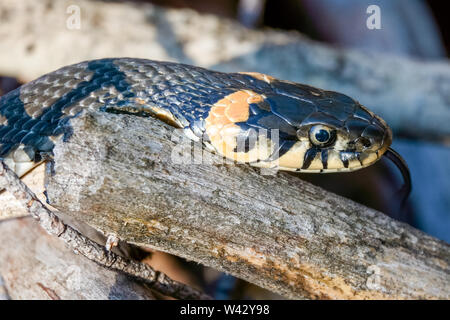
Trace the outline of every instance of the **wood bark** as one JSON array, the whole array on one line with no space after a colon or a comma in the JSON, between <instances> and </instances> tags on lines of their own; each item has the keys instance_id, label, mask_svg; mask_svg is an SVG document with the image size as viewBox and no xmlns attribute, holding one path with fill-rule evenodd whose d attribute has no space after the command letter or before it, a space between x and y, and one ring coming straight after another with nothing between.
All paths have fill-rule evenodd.
<instances>
[{"instance_id":1,"label":"wood bark","mask_svg":"<svg viewBox=\"0 0 450 320\"><path fill-rule=\"evenodd\" d=\"M54 300L71 299L155 299L150 289L122 274L105 268L75 253L70 249L59 239L46 233L31 217L12 219L0 222L0 272L4 280L4 293L12 299L49 299Z\"/></svg>"},{"instance_id":2,"label":"wood bark","mask_svg":"<svg viewBox=\"0 0 450 320\"><path fill-rule=\"evenodd\" d=\"M162 294L179 299L210 299L210 297L199 290L167 277L164 273L154 270L150 265L131 259L126 256L116 253L115 249L123 248L119 239L113 235L102 235L98 236L99 232L81 221L75 221L69 217L49 206L43 204L36 194L22 181L18 177L5 163L1 162L0 169L0 190L4 189L8 192L14 195L18 203L34 218L38 221L40 226L48 233L62 240L72 248L75 252L80 254L92 261L108 269L121 272L143 283L147 287L155 290ZM94 235L104 242L96 242L88 236ZM66 222L62 221L61 216L67 221L75 222L75 225L70 225ZM85 229L83 234L79 231L80 226ZM11 264L8 260L5 264ZM129 253L132 254L130 249Z\"/></svg>"},{"instance_id":3,"label":"wood bark","mask_svg":"<svg viewBox=\"0 0 450 320\"><path fill-rule=\"evenodd\" d=\"M204 154L217 165L181 165L171 162L172 151L190 147L190 142L179 144L170 141L172 129L150 119L131 118L127 116L91 115L73 122L78 128L69 143L58 145L54 176L49 179L50 201L61 210L109 235L114 234L125 241L169 252L230 273L291 298L440 298L449 299L449 245L365 207L322 190L285 173L269 176L249 167L226 164L213 155ZM448 140L450 116L449 101L450 68L447 61L429 63L385 55L374 55L332 48L309 40L297 33L268 30L251 31L227 20L186 10L168 10L149 5L124 4L89 1L77 1L81 14L81 29L67 28L69 1L3 0L0 5L0 72L28 81L62 66L88 59L116 56L126 56L185 62L225 71L256 71L349 94L385 118L397 134ZM7 274L14 256L25 265L35 263L33 249L19 247L14 243L28 243L27 237L43 242L26 220L0 222L2 250L6 252L0 258L0 274L4 273L6 287L11 291L11 280L21 275L22 284L10 293L14 297L44 297L44 289L36 287L32 277L21 274L21 264L14 264L16 272ZM28 213L11 194L2 192L0 218L21 216ZM42 200L44 170L23 179ZM7 232L8 228L32 231L14 234ZM106 284L98 297L107 297ZM49 246L62 250L57 243L49 242ZM19 293L30 285L36 290ZM30 273L41 270L38 264L36 269L24 269ZM15 249L32 259L27 261ZM123 130L127 126L134 126L132 131ZM99 282L111 284L111 278ZM68 297L64 292L57 296Z\"/></svg>"},{"instance_id":4,"label":"wood bark","mask_svg":"<svg viewBox=\"0 0 450 320\"><path fill-rule=\"evenodd\" d=\"M101 113L87 113L81 117L72 120L73 134L69 141L56 143L54 164L47 182L48 200L52 206L78 220L84 222L105 234L114 236L130 243L171 253L229 273L290 298L361 299L450 299L450 246L407 225L393 220L381 213L316 187L291 174L281 172L271 175L249 166L226 163L219 157L203 150L200 144L182 138L178 131L156 119Z\"/></svg>"},{"instance_id":5,"label":"wood bark","mask_svg":"<svg viewBox=\"0 0 450 320\"><path fill-rule=\"evenodd\" d=\"M162 8L148 4L114 3L99 1L48 0L44 1L24 0L3 0L0 4L0 36L0 74L18 77L25 82L66 65L90 59L110 57L132 57L183 62L229 72L252 71L266 73L279 78L307 84L348 94L384 118L393 129L394 133L422 139L448 140L450 135L450 89L450 66L448 61L423 62L397 56L367 53L331 47L308 39L299 33L266 29L259 31L250 30L232 21L209 15L202 15L190 10L174 10ZM79 25L72 23L79 21Z\"/></svg>"}]
</instances>

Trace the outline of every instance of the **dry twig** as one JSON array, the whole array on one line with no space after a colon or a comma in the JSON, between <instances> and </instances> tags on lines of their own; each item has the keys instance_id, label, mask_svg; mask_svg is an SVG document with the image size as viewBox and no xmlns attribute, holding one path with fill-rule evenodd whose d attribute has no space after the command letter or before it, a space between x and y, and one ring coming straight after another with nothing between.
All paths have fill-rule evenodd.
<instances>
[{"instance_id":1,"label":"dry twig","mask_svg":"<svg viewBox=\"0 0 450 320\"><path fill-rule=\"evenodd\" d=\"M153 289L165 295L181 299L208 299L209 297L201 292L184 284L180 283L169 278L162 273L154 270L148 265L126 259L108 250L104 247L87 238L71 227L64 224L55 213L48 209L20 179L2 162L0 168L0 189L4 188L15 196L35 219L39 221L40 225L49 233L59 237L76 251L91 260L108 268L125 273L145 283Z\"/></svg>"}]
</instances>

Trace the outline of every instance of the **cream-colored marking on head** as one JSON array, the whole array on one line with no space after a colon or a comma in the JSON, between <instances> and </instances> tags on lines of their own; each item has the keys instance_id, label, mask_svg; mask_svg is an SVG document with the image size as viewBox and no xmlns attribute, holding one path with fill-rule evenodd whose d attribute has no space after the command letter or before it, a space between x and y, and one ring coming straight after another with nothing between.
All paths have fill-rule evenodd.
<instances>
[{"instance_id":1,"label":"cream-colored marking on head","mask_svg":"<svg viewBox=\"0 0 450 320\"><path fill-rule=\"evenodd\" d=\"M327 165L327 169L324 169L321 157L321 152L319 151L311 162L310 166L306 169L302 169L305 154L311 146L309 142L305 141L299 141L292 146L290 150L283 155L277 160L268 162L262 161L251 165L264 168L274 168L287 171L299 171L311 173L322 173L345 172L353 171L364 168L376 162L378 158L375 153L370 153L367 158L362 160L363 164L362 166L358 159L349 159L349 165L347 169L340 158L340 152L332 149L328 150Z\"/></svg>"},{"instance_id":2,"label":"cream-colored marking on head","mask_svg":"<svg viewBox=\"0 0 450 320\"><path fill-rule=\"evenodd\" d=\"M367 166L375 162L378 158L375 152L369 152L371 153L367 153L366 156L361 159L362 162L364 166Z\"/></svg>"},{"instance_id":3,"label":"cream-colored marking on head","mask_svg":"<svg viewBox=\"0 0 450 320\"><path fill-rule=\"evenodd\" d=\"M237 137L242 129L234 123L246 121L249 116L249 104L263 102L263 97L252 91L248 90L243 90L232 93L220 100L211 107L208 117L205 120L205 129L212 145L218 153L231 160L242 162L252 162L269 157L273 150L272 143L264 132L257 132L259 136L256 142L256 146L248 152L240 151L236 152L234 151L238 145Z\"/></svg>"},{"instance_id":4,"label":"cream-colored marking on head","mask_svg":"<svg viewBox=\"0 0 450 320\"><path fill-rule=\"evenodd\" d=\"M281 156L278 160L278 166L282 168L292 168L294 169L301 168L303 164L304 159L304 155L307 150L308 146L304 141L299 141L292 146L290 150Z\"/></svg>"},{"instance_id":5,"label":"cream-colored marking on head","mask_svg":"<svg viewBox=\"0 0 450 320\"><path fill-rule=\"evenodd\" d=\"M314 158L311 162L308 168L308 170L318 170L323 169L323 164L321 158L321 151L317 152Z\"/></svg>"},{"instance_id":6,"label":"cream-colored marking on head","mask_svg":"<svg viewBox=\"0 0 450 320\"><path fill-rule=\"evenodd\" d=\"M341 168L345 168L343 162L341 161L339 151L331 150L329 150L328 153L327 162L327 166L328 170L333 170Z\"/></svg>"},{"instance_id":7,"label":"cream-colored marking on head","mask_svg":"<svg viewBox=\"0 0 450 320\"><path fill-rule=\"evenodd\" d=\"M240 72L238 73L243 74L251 76L259 80L266 81L264 82L270 83L274 80L276 80L274 77L264 74L256 72Z\"/></svg>"},{"instance_id":8,"label":"cream-colored marking on head","mask_svg":"<svg viewBox=\"0 0 450 320\"><path fill-rule=\"evenodd\" d=\"M272 161L264 161L253 164L251 164L258 167L279 169L289 171L296 171L297 169L302 167L304 159L304 155L308 147L308 143L304 141L298 141L291 147L289 151L282 155L278 158L275 156L276 159Z\"/></svg>"},{"instance_id":9,"label":"cream-colored marking on head","mask_svg":"<svg viewBox=\"0 0 450 320\"><path fill-rule=\"evenodd\" d=\"M353 158L348 160L348 168L350 169L354 169L362 166L361 165L361 164L359 160L357 159L353 159Z\"/></svg>"}]
</instances>

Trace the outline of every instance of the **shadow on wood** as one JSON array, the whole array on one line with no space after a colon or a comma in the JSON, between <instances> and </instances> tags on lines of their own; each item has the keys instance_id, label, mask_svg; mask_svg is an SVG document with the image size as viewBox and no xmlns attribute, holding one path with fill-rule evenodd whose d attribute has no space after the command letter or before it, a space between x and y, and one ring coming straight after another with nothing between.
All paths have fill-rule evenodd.
<instances>
[{"instance_id":1,"label":"shadow on wood","mask_svg":"<svg viewBox=\"0 0 450 320\"><path fill-rule=\"evenodd\" d=\"M173 128L155 119L103 113L88 113L72 120L73 134L67 143L56 143L54 173L48 180L48 198L52 206L108 235L112 235L130 243L171 253L229 273L290 298L361 299L450 299L450 282L449 271L450 246L407 225L393 220L383 214L318 188L291 175L280 172L275 176L261 174L259 170L248 166L223 163L221 158L202 150L201 145L184 139L178 141ZM205 163L196 164L191 161L198 160L201 154Z\"/></svg>"}]
</instances>

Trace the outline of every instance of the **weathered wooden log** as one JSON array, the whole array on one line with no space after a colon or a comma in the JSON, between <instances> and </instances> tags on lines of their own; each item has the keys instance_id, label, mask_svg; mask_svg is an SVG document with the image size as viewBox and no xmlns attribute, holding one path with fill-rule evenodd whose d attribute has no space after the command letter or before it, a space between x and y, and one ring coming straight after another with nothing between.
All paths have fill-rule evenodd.
<instances>
[{"instance_id":1,"label":"weathered wooden log","mask_svg":"<svg viewBox=\"0 0 450 320\"><path fill-rule=\"evenodd\" d=\"M18 205L25 209L25 211L38 221L40 226L48 233L61 239L77 253L102 266L112 270L122 272L143 283L146 289L150 288L164 295L181 299L210 299L210 297L197 289L180 282L172 280L163 273L155 270L149 264L141 263L130 257L134 256L133 249L113 235L109 234L102 234L81 220L76 221L63 213L48 205L44 205L37 195L2 161L0 165L0 190L4 190L14 196ZM38 169L29 174L41 176L43 182L45 178ZM124 247L123 243L128 249L125 255L121 252ZM15 237L14 241L20 242L20 237ZM8 266L10 258L3 263ZM31 285L26 280L24 286ZM42 184L40 190L45 189ZM116 287L116 291L123 290ZM28 242L27 238L22 242ZM27 277L28 281L33 278ZM45 165L43 162L40 166ZM83 233L79 232L83 229Z\"/></svg>"},{"instance_id":2,"label":"weathered wooden log","mask_svg":"<svg viewBox=\"0 0 450 320\"><path fill-rule=\"evenodd\" d=\"M256 71L270 74L279 78L308 84L345 93L355 98L385 119L394 130L396 134L447 141L450 135L450 89L450 66L447 60L435 62L422 62L396 56L363 53L357 51L334 48L308 39L296 32L267 30L261 31L249 30L232 21L208 15L202 15L189 10L177 10L165 9L148 4L118 3L90 1L49 0L45 1L23 0L3 0L0 4L0 33L2 37L0 44L0 74L18 77L24 81L28 81L62 66L88 59L124 56L183 62L225 71Z\"/></svg>"},{"instance_id":3,"label":"weathered wooden log","mask_svg":"<svg viewBox=\"0 0 450 320\"><path fill-rule=\"evenodd\" d=\"M54 300L65 299L155 299L150 289L122 274L105 268L75 253L70 249L59 239L46 233L31 217L12 219L0 222L0 273L3 277L5 290L11 299L50 299Z\"/></svg>"},{"instance_id":4,"label":"weathered wooden log","mask_svg":"<svg viewBox=\"0 0 450 320\"><path fill-rule=\"evenodd\" d=\"M280 172L275 175L261 174L260 170L249 166L224 163L221 158L203 150L200 144L178 138L173 128L155 119L103 113L88 113L72 120L73 134L67 143L56 143L53 175L48 177L47 194L51 205L74 218L84 222L104 233L134 244L171 253L229 273L290 298L371 299L450 299L450 246L407 225L393 220L383 214L309 184L292 175Z\"/></svg>"}]
</instances>

